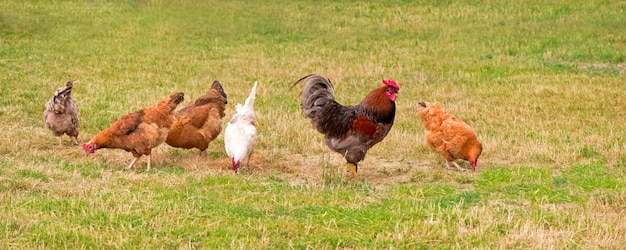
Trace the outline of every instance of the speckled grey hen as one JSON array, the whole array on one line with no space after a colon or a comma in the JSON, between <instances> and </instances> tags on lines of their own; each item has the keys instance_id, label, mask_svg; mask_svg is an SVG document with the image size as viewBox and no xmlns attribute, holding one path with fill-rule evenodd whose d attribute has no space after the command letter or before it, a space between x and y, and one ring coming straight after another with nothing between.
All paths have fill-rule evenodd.
<instances>
[{"instance_id":1,"label":"speckled grey hen","mask_svg":"<svg viewBox=\"0 0 626 250\"><path fill-rule=\"evenodd\" d=\"M70 137L75 145L78 145L77 138L79 134L79 126L80 122L79 115L79 108L77 103L71 96L71 92L74 84L78 82L78 80L72 80L67 82L65 86L58 88L50 99L46 103L46 109L43 114L44 116L44 121L47 127L52 131L53 135L59 138L59 145L63 145L63 135L66 134Z\"/></svg>"}]
</instances>

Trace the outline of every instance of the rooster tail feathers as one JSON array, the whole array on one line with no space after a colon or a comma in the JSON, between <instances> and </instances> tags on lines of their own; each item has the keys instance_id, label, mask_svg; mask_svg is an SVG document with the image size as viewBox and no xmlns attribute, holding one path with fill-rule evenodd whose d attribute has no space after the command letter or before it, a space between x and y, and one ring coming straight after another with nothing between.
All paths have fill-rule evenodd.
<instances>
[{"instance_id":1,"label":"rooster tail feathers","mask_svg":"<svg viewBox=\"0 0 626 250\"><path fill-rule=\"evenodd\" d=\"M301 107L306 116L315 120L318 115L318 113L325 109L327 104L335 103L334 88L332 82L328 79L319 75L313 74L304 77L294 83L294 87L298 83L304 81L305 85L301 95Z\"/></svg>"},{"instance_id":2,"label":"rooster tail feathers","mask_svg":"<svg viewBox=\"0 0 626 250\"><path fill-rule=\"evenodd\" d=\"M243 106L242 106L238 104L236 107L237 113L255 114L254 113L254 104L256 93L257 82L255 80L255 82L248 97L247 97Z\"/></svg>"},{"instance_id":3,"label":"rooster tail feathers","mask_svg":"<svg viewBox=\"0 0 626 250\"><path fill-rule=\"evenodd\" d=\"M302 92L302 96L301 105L304 107L311 106L315 106L319 101L319 99L330 99L334 100L334 88L332 82L328 79L319 75L313 74L304 77L296 82L296 83L303 81L306 83Z\"/></svg>"}]
</instances>

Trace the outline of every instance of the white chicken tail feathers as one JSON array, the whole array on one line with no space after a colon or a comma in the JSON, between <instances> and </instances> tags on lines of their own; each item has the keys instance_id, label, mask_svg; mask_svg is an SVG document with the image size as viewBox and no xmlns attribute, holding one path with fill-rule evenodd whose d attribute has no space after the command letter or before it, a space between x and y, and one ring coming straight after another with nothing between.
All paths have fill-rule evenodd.
<instances>
[{"instance_id":1,"label":"white chicken tail feathers","mask_svg":"<svg viewBox=\"0 0 626 250\"><path fill-rule=\"evenodd\" d=\"M254 116L254 104L256 93L257 81L255 81L255 82L248 97L247 97L243 106L241 104L237 104L236 107L237 114L242 115L247 115Z\"/></svg>"}]
</instances>

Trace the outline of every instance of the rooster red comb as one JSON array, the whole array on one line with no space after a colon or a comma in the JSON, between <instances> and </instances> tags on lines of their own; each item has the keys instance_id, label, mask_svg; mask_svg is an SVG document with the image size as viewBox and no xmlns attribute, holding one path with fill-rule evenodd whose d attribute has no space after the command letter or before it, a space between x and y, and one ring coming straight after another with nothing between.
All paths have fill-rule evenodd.
<instances>
[{"instance_id":1,"label":"rooster red comb","mask_svg":"<svg viewBox=\"0 0 626 250\"><path fill-rule=\"evenodd\" d=\"M398 90L400 90L400 88L396 82L394 81L396 80L389 79L385 80L387 79L382 79L382 82L386 85L390 87L392 87Z\"/></svg>"}]
</instances>

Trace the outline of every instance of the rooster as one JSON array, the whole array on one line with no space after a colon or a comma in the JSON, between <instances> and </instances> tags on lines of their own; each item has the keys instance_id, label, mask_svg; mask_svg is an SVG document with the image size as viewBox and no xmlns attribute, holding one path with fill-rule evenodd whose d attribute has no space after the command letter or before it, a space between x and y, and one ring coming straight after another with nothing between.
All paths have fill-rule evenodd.
<instances>
[{"instance_id":1,"label":"rooster","mask_svg":"<svg viewBox=\"0 0 626 250\"><path fill-rule=\"evenodd\" d=\"M46 109L43 114L44 116L44 121L47 127L52 131L53 135L59 138L59 145L63 145L63 135L66 134L70 137L75 145L79 145L77 139L79 132L79 109L76 101L71 96L72 86L79 81L77 80L72 80L67 82L65 86L58 88L50 99L46 103Z\"/></svg>"},{"instance_id":2,"label":"rooster","mask_svg":"<svg viewBox=\"0 0 626 250\"><path fill-rule=\"evenodd\" d=\"M94 153L97 149L108 148L113 148L122 149L132 153L134 158L126 169L130 169L143 154L148 156L147 172L151 167L151 150L165 141L169 130L174 121L173 112L176 107L184 100L184 93L178 92L161 101L156 105L123 116L112 124L110 127L100 132L87 143L83 144L84 151L88 154Z\"/></svg>"},{"instance_id":3,"label":"rooster","mask_svg":"<svg viewBox=\"0 0 626 250\"><path fill-rule=\"evenodd\" d=\"M254 104L256 92L257 82L255 82L248 97L245 101L244 105L238 104L236 106L236 113L232 118L225 129L224 136L225 149L227 154L231 160L232 170L238 173L242 161L246 160L246 167L248 167L251 155L257 142L257 130L255 126L255 119Z\"/></svg>"},{"instance_id":4,"label":"rooster","mask_svg":"<svg viewBox=\"0 0 626 250\"><path fill-rule=\"evenodd\" d=\"M358 163L363 160L368 150L373 146L384 139L390 130L394 122L396 107L395 102L397 94L400 88L394 80L381 80L385 85L370 92L357 106L343 106L335 101L334 88L331 81L322 76L313 74L304 77L294 83L291 88L304 80L305 84L302 94L301 105L304 114L311 119L312 126L325 136L325 142L330 149L344 156L347 161L352 177L356 177L358 169Z\"/></svg>"},{"instance_id":5,"label":"rooster","mask_svg":"<svg viewBox=\"0 0 626 250\"><path fill-rule=\"evenodd\" d=\"M200 97L175 113L175 120L167 136L166 143L171 146L185 149L196 148L200 150L199 154L204 156L209 143L217 137L221 133L225 107L227 103L227 97L221 85L218 81L214 81L208 93Z\"/></svg>"},{"instance_id":6,"label":"rooster","mask_svg":"<svg viewBox=\"0 0 626 250\"><path fill-rule=\"evenodd\" d=\"M483 148L481 143L477 138L476 134L471 127L461 120L446 112L439 103L433 103L419 102L415 108L421 118L426 133L425 137L428 145L432 150L442 155L446 162L446 168L451 169L451 162L457 169L461 171L465 170L458 165L454 160L461 159L469 162L473 170L476 170L477 161L482 152Z\"/></svg>"}]
</instances>

